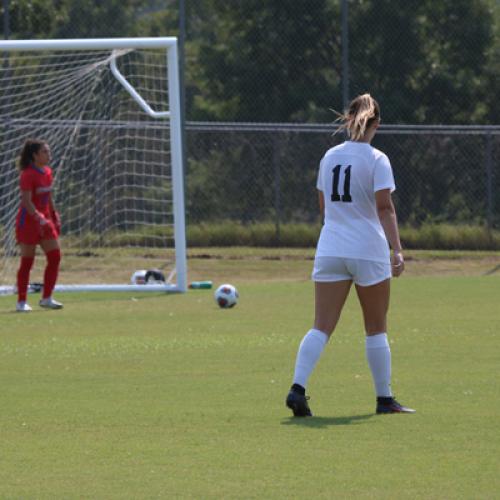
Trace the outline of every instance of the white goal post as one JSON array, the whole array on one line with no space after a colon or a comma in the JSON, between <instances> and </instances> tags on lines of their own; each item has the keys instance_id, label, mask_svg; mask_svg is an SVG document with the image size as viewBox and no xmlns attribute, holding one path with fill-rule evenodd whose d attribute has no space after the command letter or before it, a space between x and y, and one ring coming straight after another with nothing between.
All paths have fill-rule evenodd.
<instances>
[{"instance_id":1,"label":"white goal post","mask_svg":"<svg viewBox=\"0 0 500 500\"><path fill-rule=\"evenodd\" d=\"M0 171L5 181L0 189L0 293L12 293L19 258L14 233L15 220L19 204L18 172L14 163L26 138L44 139L52 150L53 187L54 199L62 220L61 244L63 255L60 279L55 291L162 291L183 292L187 290L187 274L182 137L177 41L175 37L132 38L0 41ZM130 276L138 269L161 270L167 281L144 285L130 284ZM36 260L40 267L30 281L38 281L45 261L40 254Z\"/></svg>"}]
</instances>

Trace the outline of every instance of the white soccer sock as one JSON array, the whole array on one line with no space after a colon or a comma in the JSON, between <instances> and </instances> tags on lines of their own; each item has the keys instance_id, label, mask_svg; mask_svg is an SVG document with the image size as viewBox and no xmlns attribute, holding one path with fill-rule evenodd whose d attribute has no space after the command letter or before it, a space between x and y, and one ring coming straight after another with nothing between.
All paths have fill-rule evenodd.
<instances>
[{"instance_id":1,"label":"white soccer sock","mask_svg":"<svg viewBox=\"0 0 500 500\"><path fill-rule=\"evenodd\" d=\"M391 353L386 332L366 337L366 355L371 371L377 397L392 397L391 386Z\"/></svg>"},{"instance_id":2,"label":"white soccer sock","mask_svg":"<svg viewBox=\"0 0 500 500\"><path fill-rule=\"evenodd\" d=\"M293 383L298 384L305 388L309 377L321 355L329 337L321 331L312 328L304 337L301 342L297 355Z\"/></svg>"}]
</instances>

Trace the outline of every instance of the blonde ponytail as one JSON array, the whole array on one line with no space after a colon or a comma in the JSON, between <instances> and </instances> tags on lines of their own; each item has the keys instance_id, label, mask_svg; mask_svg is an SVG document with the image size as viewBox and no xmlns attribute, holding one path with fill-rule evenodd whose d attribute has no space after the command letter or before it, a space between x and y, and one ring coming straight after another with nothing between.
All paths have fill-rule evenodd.
<instances>
[{"instance_id":1,"label":"blonde ponytail","mask_svg":"<svg viewBox=\"0 0 500 500\"><path fill-rule=\"evenodd\" d=\"M336 121L343 122L336 131L337 134L339 131L346 130L351 140L356 141L362 139L370 125L376 120L380 119L380 109L376 100L372 98L370 94L366 93L367 94L360 95L351 101L349 108L344 114L337 113L339 116Z\"/></svg>"}]
</instances>

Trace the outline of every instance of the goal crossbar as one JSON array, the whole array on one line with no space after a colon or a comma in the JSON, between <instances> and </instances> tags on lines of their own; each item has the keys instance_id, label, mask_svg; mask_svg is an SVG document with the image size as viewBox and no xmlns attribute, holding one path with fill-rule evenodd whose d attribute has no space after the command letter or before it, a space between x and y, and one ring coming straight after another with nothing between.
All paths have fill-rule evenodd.
<instances>
[{"instance_id":1,"label":"goal crossbar","mask_svg":"<svg viewBox=\"0 0 500 500\"><path fill-rule=\"evenodd\" d=\"M159 38L146 37L142 38L129 38L69 39L41 40L16 40L0 41L0 50L4 51L27 50L31 51L46 50L98 50L127 48L138 49L159 49L171 47L176 50L177 46L177 37L157 37Z\"/></svg>"}]
</instances>

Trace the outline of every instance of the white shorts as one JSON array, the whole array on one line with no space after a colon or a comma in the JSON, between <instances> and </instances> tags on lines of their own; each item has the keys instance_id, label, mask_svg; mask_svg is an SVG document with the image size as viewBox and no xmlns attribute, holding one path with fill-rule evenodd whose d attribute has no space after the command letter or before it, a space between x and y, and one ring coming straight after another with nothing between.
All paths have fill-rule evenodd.
<instances>
[{"instance_id":1,"label":"white shorts","mask_svg":"<svg viewBox=\"0 0 500 500\"><path fill-rule=\"evenodd\" d=\"M374 261L340 257L316 257L314 263L314 268L312 274L312 280L316 282L333 282L347 280L353 280L357 285L364 286L370 286L386 280L392 277L391 266L389 262L385 263Z\"/></svg>"}]
</instances>

